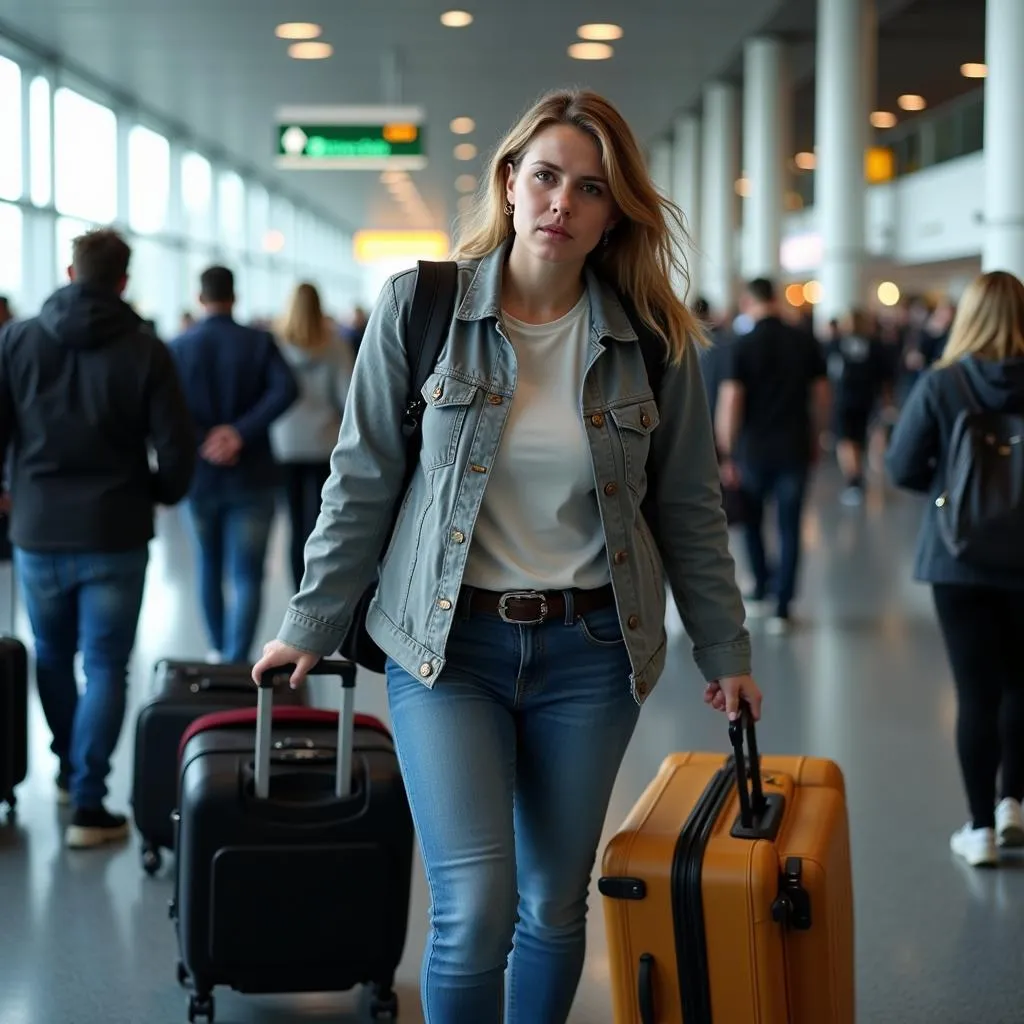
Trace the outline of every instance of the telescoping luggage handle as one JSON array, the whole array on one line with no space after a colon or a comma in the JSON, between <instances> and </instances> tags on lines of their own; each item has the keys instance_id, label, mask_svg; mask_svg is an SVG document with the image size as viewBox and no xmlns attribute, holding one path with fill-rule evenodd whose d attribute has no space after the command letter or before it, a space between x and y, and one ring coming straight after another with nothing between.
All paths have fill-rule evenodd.
<instances>
[{"instance_id":1,"label":"telescoping luggage handle","mask_svg":"<svg viewBox=\"0 0 1024 1024\"><path fill-rule=\"evenodd\" d=\"M339 725L336 762L335 795L341 799L351 794L354 726L354 692L356 677L356 664L350 661L325 659L311 669L308 675L325 675L336 676L340 679L342 698L338 721ZM275 686L282 682L286 683L295 669L295 665L285 665L264 673L259 686L258 694L255 762L255 794L258 799L267 799L269 795L273 694Z\"/></svg>"},{"instance_id":2,"label":"telescoping luggage handle","mask_svg":"<svg viewBox=\"0 0 1024 1024\"><path fill-rule=\"evenodd\" d=\"M740 718L729 723L729 736L734 752L735 771L740 804L740 814L733 826L731 834L735 838L773 840L777 834L782 821L785 797L781 793L764 794L754 721L749 706L745 702L741 705ZM746 738L746 754L744 750L744 734Z\"/></svg>"}]
</instances>

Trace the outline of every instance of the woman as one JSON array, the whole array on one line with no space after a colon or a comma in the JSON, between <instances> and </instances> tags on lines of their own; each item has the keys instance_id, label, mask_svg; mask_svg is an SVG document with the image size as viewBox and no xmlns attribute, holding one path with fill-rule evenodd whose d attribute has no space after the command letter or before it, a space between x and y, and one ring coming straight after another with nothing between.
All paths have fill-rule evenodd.
<instances>
[{"instance_id":1,"label":"woman","mask_svg":"<svg viewBox=\"0 0 1024 1024\"><path fill-rule=\"evenodd\" d=\"M277 329L284 356L292 369L299 387L299 399L271 426L271 442L276 460L282 465L290 523L290 558L295 589L300 588L304 569L304 546L315 526L320 507L322 489L330 473L330 458L337 440L354 361L350 346L340 340L334 325L323 313L317 289L310 283L300 283L294 291L287 315Z\"/></svg>"},{"instance_id":2,"label":"woman","mask_svg":"<svg viewBox=\"0 0 1024 1024\"><path fill-rule=\"evenodd\" d=\"M567 1019L583 964L588 883L613 783L641 705L659 677L665 659L665 572L708 683L704 701L735 716L742 698L759 714L761 696L749 674L749 642L728 548L715 453L696 349L697 324L672 289L670 272L685 270L672 254L672 230L681 231L678 211L654 189L630 129L610 103L590 92L560 92L545 97L520 120L497 149L483 197L459 244L459 290L448 341L426 387L422 455L386 554L367 627L388 656L387 683L394 733L432 894L431 931L421 976L424 1013L429 1024L559 1024ZM361 591L370 581L402 475L401 415L407 371L401 333L409 312L415 274L406 272L388 282L367 328L320 518L306 549L307 573L279 634L253 672L296 661L295 683L342 639ZM617 291L666 342L665 402L652 397L637 336ZM648 456L657 463L657 539L640 516ZM503 976L508 964L508 990L503 1019Z\"/></svg>"},{"instance_id":3,"label":"woman","mask_svg":"<svg viewBox=\"0 0 1024 1024\"><path fill-rule=\"evenodd\" d=\"M1024 413L1024 285L1010 273L996 272L981 275L965 291L943 358L915 385L896 427L886 461L895 484L931 495L926 508L919 535L915 565L915 578L932 585L935 606L952 668L958 696L957 748L972 820L951 837L951 849L974 867L998 862L998 846L1024 846L1024 825L1020 802L1024 795L1024 675L1020 670L1016 636L1024 611L1024 578L1010 569L986 567L953 557L939 536L937 499L944 493L946 456L958 414L973 407L1005 413ZM996 805L996 781L1001 767L1000 800Z\"/></svg>"}]
</instances>

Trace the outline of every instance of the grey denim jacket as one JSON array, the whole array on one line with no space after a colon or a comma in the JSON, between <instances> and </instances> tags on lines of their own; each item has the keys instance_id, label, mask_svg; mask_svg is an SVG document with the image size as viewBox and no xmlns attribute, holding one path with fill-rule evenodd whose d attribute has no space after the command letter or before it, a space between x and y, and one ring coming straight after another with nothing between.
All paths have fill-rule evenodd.
<instances>
[{"instance_id":1,"label":"grey denim jacket","mask_svg":"<svg viewBox=\"0 0 1024 1024\"><path fill-rule=\"evenodd\" d=\"M591 329L581 409L587 428L616 604L631 664L632 696L641 704L662 674L666 650L666 574L698 665L707 680L750 672L750 644L730 553L709 415L695 346L689 345L681 365L666 368L660 408L652 395L636 334L614 292L587 268ZM506 249L500 248L480 260L460 263L455 317L433 374L424 386L423 450L381 565L379 587L366 619L369 633L383 651L430 687L444 670L446 646L476 521L516 387L517 362L502 324L500 300ZM403 477L404 441L401 426L409 375L403 338L415 285L415 270L394 275L385 286L364 334L318 523L305 548L306 570L301 589L291 602L278 638L295 648L325 656L339 648L360 596L373 579ZM648 455L657 462L659 535L656 541L639 511L646 492Z\"/></svg>"}]
</instances>

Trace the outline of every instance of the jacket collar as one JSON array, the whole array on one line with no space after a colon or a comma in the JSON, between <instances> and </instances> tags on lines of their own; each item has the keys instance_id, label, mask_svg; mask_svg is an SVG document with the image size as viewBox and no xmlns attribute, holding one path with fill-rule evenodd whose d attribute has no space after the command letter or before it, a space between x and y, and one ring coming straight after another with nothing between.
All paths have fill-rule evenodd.
<instances>
[{"instance_id":1,"label":"jacket collar","mask_svg":"<svg viewBox=\"0 0 1024 1024\"><path fill-rule=\"evenodd\" d=\"M473 278L457 313L457 319L471 321L492 317L501 320L501 289L504 266L512 243L511 239L476 261ZM610 337L620 341L637 341L637 335L614 289L597 275L588 264L585 268L586 285L589 296L591 316L591 333L594 338Z\"/></svg>"}]
</instances>

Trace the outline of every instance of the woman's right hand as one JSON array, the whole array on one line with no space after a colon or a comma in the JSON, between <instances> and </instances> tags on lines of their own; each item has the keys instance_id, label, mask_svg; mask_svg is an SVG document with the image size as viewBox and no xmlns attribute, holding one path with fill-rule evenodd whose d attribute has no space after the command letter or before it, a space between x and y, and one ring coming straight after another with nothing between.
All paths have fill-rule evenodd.
<instances>
[{"instance_id":1,"label":"woman's right hand","mask_svg":"<svg viewBox=\"0 0 1024 1024\"><path fill-rule=\"evenodd\" d=\"M305 680L309 672L320 660L320 656L294 648L276 639L265 644L262 657L253 665L252 678L255 683L259 684L265 672L286 665L294 664L296 666L290 677L289 684L292 689L298 688Z\"/></svg>"}]
</instances>

